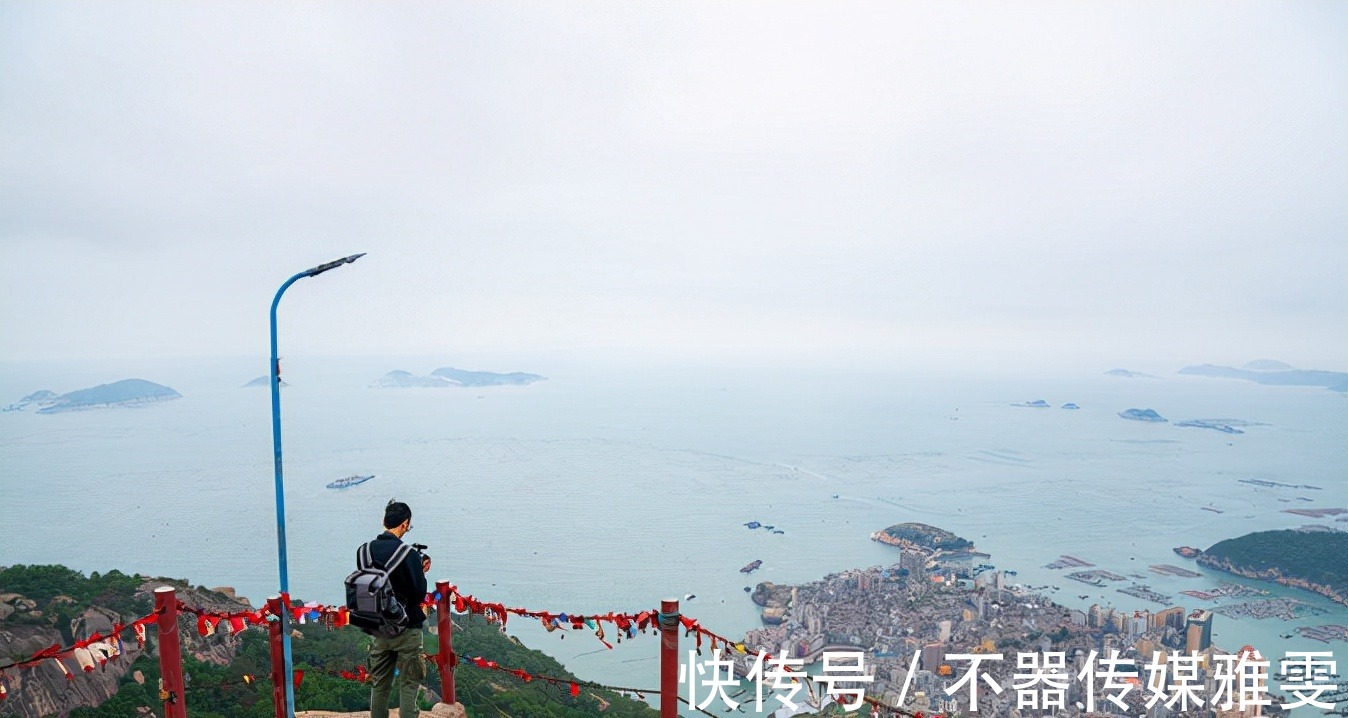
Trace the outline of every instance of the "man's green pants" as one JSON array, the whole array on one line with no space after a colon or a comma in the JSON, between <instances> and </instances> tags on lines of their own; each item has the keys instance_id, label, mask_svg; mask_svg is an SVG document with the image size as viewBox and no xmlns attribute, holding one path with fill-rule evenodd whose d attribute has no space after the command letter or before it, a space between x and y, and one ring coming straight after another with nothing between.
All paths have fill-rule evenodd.
<instances>
[{"instance_id":1,"label":"man's green pants","mask_svg":"<svg viewBox=\"0 0 1348 718\"><path fill-rule=\"evenodd\" d=\"M398 670L399 696L399 718L417 718L419 711L417 697L421 683L426 677L425 665L422 659L422 638L420 628L407 630L395 638L375 637L370 653L370 677L372 685L370 707L371 718L389 718L388 703L394 681L394 668Z\"/></svg>"}]
</instances>

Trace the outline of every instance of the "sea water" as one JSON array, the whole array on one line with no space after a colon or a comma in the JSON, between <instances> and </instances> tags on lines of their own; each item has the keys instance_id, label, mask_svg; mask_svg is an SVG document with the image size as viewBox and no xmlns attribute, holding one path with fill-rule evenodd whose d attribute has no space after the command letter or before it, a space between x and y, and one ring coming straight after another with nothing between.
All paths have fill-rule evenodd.
<instances>
[{"instance_id":1,"label":"sea water","mask_svg":"<svg viewBox=\"0 0 1348 718\"><path fill-rule=\"evenodd\" d=\"M727 636L762 624L743 588L761 581L804 583L844 569L895 563L897 551L868 539L875 530L907 520L932 524L974 541L998 568L1019 572L1007 582L1038 586L1055 602L1082 609L1094 603L1128 610L1165 608L1124 594L1075 582L1043 566L1066 553L1118 574L1146 575L1141 581L1189 609L1213 605L1178 593L1236 580L1293 597L1326 613L1292 622L1215 618L1216 643L1229 651L1247 643L1274 657L1288 650L1334 650L1343 661L1345 645L1279 638L1297 626L1348 622L1348 609L1313 594L1239 579L1198 567L1171 552L1179 544L1201 547L1256 530L1345 523L1288 514L1288 508L1348 507L1348 399L1327 389L1267 386L1201 377L1116 378L1094 370L1027 376L994 371L729 368L568 363L487 368L543 372L549 380L524 387L378 389L368 386L388 369L429 373L434 360L300 359L286 363L282 400L290 592L300 599L337 603L357 545L379 533L383 504L394 496L414 508L410 540L430 545L431 574L487 601L555 612L641 611L689 594L682 611ZM0 564L61 563L86 572L117 569L235 587L257 605L278 586L269 391L240 385L266 371L265 361L217 360L120 367L99 364L9 365L0 378L0 404L45 387L60 392L134 376L174 386L184 398L140 407L39 415L30 410L0 413ZM608 651L586 631L549 634L517 618L507 627L585 678L638 687L656 687L656 641L638 638ZM1171 419L1238 419L1259 423L1239 435L1120 419L1117 411L1148 407ZM1180 564L1204 574L1192 579L1154 575L1148 564ZM377 478L348 490L327 490L327 482L356 472ZM1239 479L1317 485L1319 490L1258 487ZM744 528L748 520L771 524L783 534ZM1048 409L1016 407L1013 403L1047 399ZM757 558L764 564L750 577L738 570Z\"/></svg>"}]
</instances>

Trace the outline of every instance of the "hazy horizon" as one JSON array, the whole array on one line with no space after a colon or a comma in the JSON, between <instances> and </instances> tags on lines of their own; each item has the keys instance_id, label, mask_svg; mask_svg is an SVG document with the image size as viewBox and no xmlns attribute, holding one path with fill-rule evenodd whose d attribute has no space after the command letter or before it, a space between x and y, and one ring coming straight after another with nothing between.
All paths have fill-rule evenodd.
<instances>
[{"instance_id":1,"label":"hazy horizon","mask_svg":"<svg viewBox=\"0 0 1348 718\"><path fill-rule=\"evenodd\" d=\"M533 371L515 358L831 366L979 365L1149 368L1276 358L1302 368L1348 369L1348 43L1348 5L1341 3L748 4L172 5L0 4L0 267L0 362L127 361L266 354L267 308L279 284L296 271L358 251L370 254L353 265L296 284L282 303L282 355L477 357L499 363L468 368Z\"/></svg>"}]
</instances>

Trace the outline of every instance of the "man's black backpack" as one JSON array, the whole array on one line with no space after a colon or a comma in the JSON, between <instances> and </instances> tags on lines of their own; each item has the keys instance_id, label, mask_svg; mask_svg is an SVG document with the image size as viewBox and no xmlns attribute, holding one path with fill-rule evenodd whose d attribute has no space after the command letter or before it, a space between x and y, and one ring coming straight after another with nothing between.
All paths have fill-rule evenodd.
<instances>
[{"instance_id":1,"label":"man's black backpack","mask_svg":"<svg viewBox=\"0 0 1348 718\"><path fill-rule=\"evenodd\" d=\"M390 579L392 574L412 550L408 544L400 544L385 566L380 567L373 561L370 549L371 543L364 544L357 550L357 569L345 579L346 594L351 624L372 635L387 638L398 636L406 630L408 618L405 608L395 593Z\"/></svg>"}]
</instances>

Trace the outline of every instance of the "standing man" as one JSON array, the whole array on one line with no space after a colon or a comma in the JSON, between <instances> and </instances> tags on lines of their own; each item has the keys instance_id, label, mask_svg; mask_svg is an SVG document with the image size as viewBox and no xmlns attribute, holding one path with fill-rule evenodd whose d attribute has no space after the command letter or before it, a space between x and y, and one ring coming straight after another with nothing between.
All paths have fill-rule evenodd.
<instances>
[{"instance_id":1,"label":"standing man","mask_svg":"<svg viewBox=\"0 0 1348 718\"><path fill-rule=\"evenodd\" d=\"M421 682L427 677L422 655L422 627L425 620L422 604L427 590L426 574L431 566L431 559L414 550L390 574L390 582L408 617L407 629L394 638L374 637L370 653L371 696L370 709L371 718L389 718L388 703L393 684L395 666L399 675L399 718L417 718L419 711L417 697ZM384 566L402 544L402 538L411 528L411 509L406 503L390 500L386 506L383 521L384 531L369 544L371 557L378 566Z\"/></svg>"}]
</instances>

